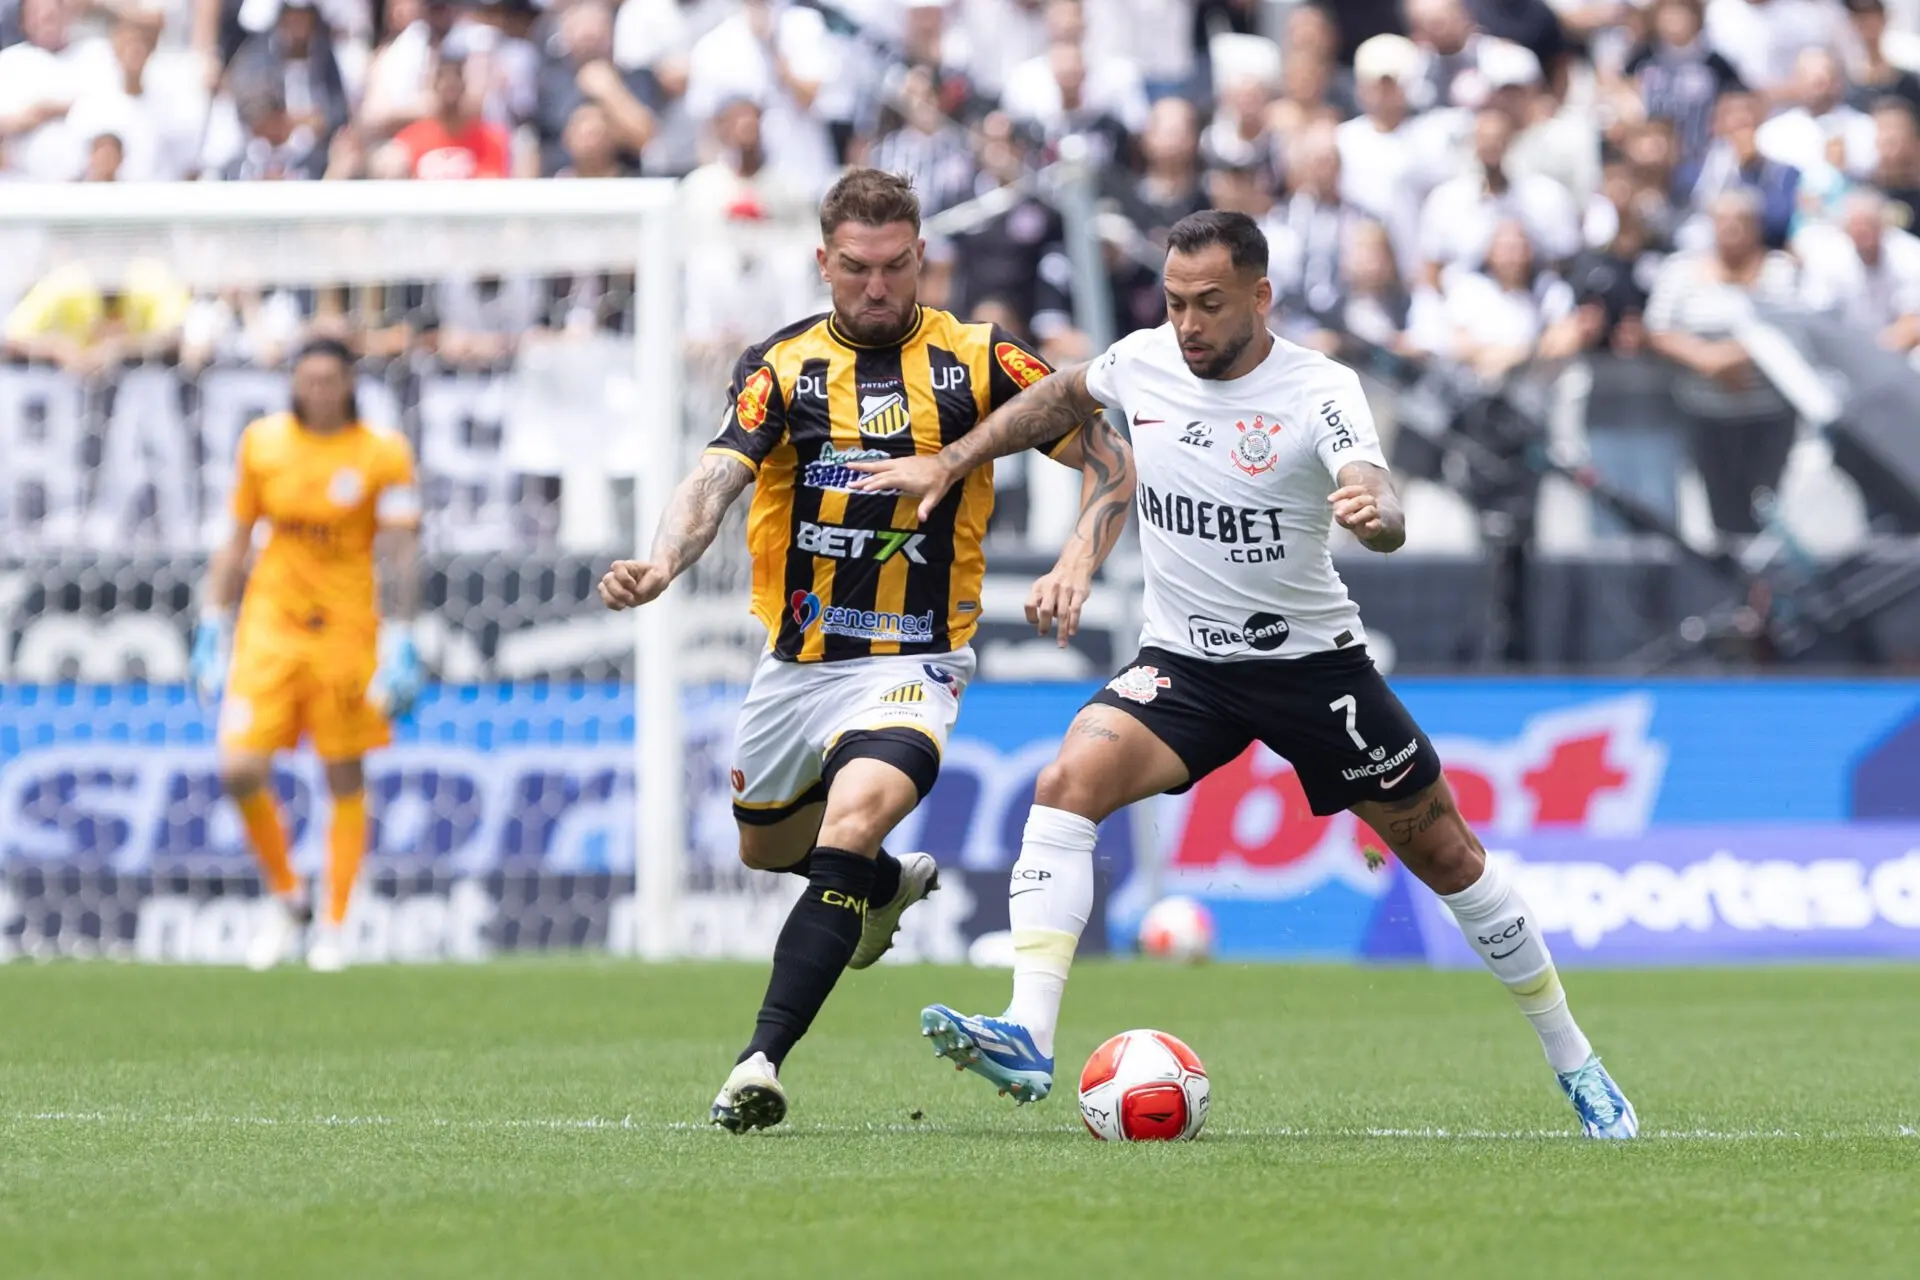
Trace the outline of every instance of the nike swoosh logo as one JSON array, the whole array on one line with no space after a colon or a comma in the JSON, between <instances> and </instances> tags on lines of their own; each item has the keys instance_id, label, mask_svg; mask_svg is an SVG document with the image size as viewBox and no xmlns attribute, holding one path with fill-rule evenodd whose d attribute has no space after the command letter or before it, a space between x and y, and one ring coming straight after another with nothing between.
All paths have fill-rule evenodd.
<instances>
[{"instance_id":1,"label":"nike swoosh logo","mask_svg":"<svg viewBox=\"0 0 1920 1280\"><path fill-rule=\"evenodd\" d=\"M1041 887L1037 887L1011 892L1009 898L1028 893L1041 891Z\"/></svg>"},{"instance_id":2,"label":"nike swoosh logo","mask_svg":"<svg viewBox=\"0 0 1920 1280\"><path fill-rule=\"evenodd\" d=\"M1381 784L1382 790L1391 790L1407 778L1416 766L1410 763L1400 774L1389 780L1384 780Z\"/></svg>"},{"instance_id":3,"label":"nike swoosh logo","mask_svg":"<svg viewBox=\"0 0 1920 1280\"><path fill-rule=\"evenodd\" d=\"M1165 420L1136 415L1134 422L1134 426L1153 425L1163 425Z\"/></svg>"},{"instance_id":4,"label":"nike swoosh logo","mask_svg":"<svg viewBox=\"0 0 1920 1280\"><path fill-rule=\"evenodd\" d=\"M1524 938L1519 944L1507 952L1503 953L1491 953L1489 958L1495 960L1501 960L1507 958L1516 953L1526 945L1526 941Z\"/></svg>"}]
</instances>

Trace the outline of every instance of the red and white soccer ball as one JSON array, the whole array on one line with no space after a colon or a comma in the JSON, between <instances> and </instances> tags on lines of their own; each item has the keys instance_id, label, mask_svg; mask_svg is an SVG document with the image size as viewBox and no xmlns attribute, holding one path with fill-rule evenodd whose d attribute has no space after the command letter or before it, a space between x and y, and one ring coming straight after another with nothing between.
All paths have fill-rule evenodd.
<instances>
[{"instance_id":1,"label":"red and white soccer ball","mask_svg":"<svg viewBox=\"0 0 1920 1280\"><path fill-rule=\"evenodd\" d=\"M1116 1035L1100 1046L1086 1063L1080 1080L1079 1101L1083 1120L1092 1135L1105 1141L1187 1140L1197 1136L1205 1121L1210 1103L1210 1083L1203 1064L1186 1044L1170 1034L1153 1030L1132 1030Z\"/></svg>"},{"instance_id":2,"label":"red and white soccer ball","mask_svg":"<svg viewBox=\"0 0 1920 1280\"><path fill-rule=\"evenodd\" d=\"M1165 897L1154 904L1143 917L1138 937L1140 951L1157 958L1189 962L1204 960L1212 954L1216 937L1213 919L1207 908L1196 899L1182 895Z\"/></svg>"}]
</instances>

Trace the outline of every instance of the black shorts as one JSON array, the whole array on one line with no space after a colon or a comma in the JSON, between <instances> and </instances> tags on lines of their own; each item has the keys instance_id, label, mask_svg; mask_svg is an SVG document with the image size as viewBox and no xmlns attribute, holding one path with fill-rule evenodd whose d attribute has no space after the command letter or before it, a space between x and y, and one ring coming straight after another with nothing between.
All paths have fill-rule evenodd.
<instances>
[{"instance_id":1,"label":"black shorts","mask_svg":"<svg viewBox=\"0 0 1920 1280\"><path fill-rule=\"evenodd\" d=\"M1290 659L1211 661L1148 647L1088 702L1126 711L1168 745L1186 765L1190 779L1179 792L1236 758L1255 740L1292 763L1314 815L1329 816L1370 800L1389 802L1419 793L1441 777L1441 765L1434 748L1385 681L1362 646Z\"/></svg>"}]
</instances>

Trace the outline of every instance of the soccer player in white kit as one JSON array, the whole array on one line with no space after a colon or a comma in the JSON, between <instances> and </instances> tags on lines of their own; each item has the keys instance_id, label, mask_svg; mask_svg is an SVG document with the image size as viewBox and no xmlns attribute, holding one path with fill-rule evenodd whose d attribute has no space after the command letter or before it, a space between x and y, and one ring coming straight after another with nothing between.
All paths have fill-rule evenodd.
<instances>
[{"instance_id":1,"label":"soccer player in white kit","mask_svg":"<svg viewBox=\"0 0 1920 1280\"><path fill-rule=\"evenodd\" d=\"M1015 958L1013 1001L1001 1017L966 1015L940 1004L923 1010L922 1029L940 1056L976 1072L1022 1103L1043 1099L1053 1086L1053 1035L1072 957L1091 910L1096 824L1121 807L1160 793L1185 790L1259 740L1292 763L1315 815L1353 810L1448 907L1472 946L1519 1003L1589 1138L1633 1138L1638 1119L1573 1018L1549 951L1525 903L1461 817L1433 747L1370 661L1360 617L1331 561L1328 540L1335 521L1375 552L1392 553L1405 543L1404 517L1356 374L1324 356L1271 335L1267 243L1254 221L1238 213L1211 211L1185 217L1170 233L1165 279L1168 324L1125 337L1096 359L1030 387L940 454L860 465L871 485L937 499L977 465L1052 438L1101 406L1129 423L1138 478L1146 615L1140 653L1081 710L1040 779L1009 888ZM1044 601L1028 613L1044 634L1052 623Z\"/></svg>"}]
</instances>

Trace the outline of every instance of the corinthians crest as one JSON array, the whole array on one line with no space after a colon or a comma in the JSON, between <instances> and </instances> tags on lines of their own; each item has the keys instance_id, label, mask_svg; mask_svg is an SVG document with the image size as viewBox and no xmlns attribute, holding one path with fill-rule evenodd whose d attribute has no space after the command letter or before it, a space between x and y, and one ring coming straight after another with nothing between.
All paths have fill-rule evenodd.
<instances>
[{"instance_id":1,"label":"corinthians crest","mask_svg":"<svg viewBox=\"0 0 1920 1280\"><path fill-rule=\"evenodd\" d=\"M1277 447L1273 438L1281 429L1282 423L1265 424L1263 415L1256 415L1251 424L1241 421L1234 422L1237 434L1231 453L1233 464L1248 475L1257 475L1272 469L1277 460Z\"/></svg>"}]
</instances>

